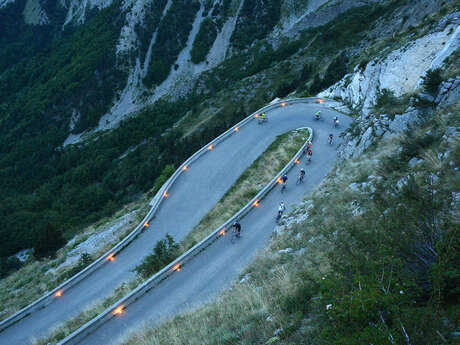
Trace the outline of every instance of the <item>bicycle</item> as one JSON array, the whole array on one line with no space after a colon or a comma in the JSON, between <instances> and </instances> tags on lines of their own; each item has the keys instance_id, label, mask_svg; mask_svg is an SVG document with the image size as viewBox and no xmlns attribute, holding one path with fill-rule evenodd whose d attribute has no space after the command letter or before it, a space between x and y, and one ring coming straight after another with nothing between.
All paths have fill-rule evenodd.
<instances>
[{"instance_id":1,"label":"bicycle","mask_svg":"<svg viewBox=\"0 0 460 345\"><path fill-rule=\"evenodd\" d=\"M241 234L237 232L237 230L233 228L232 231L232 235L231 233L230 240L233 245L234 244L241 238Z\"/></svg>"},{"instance_id":2,"label":"bicycle","mask_svg":"<svg viewBox=\"0 0 460 345\"><path fill-rule=\"evenodd\" d=\"M286 182L282 182L281 192L282 194L285 190L287 185L287 180Z\"/></svg>"},{"instance_id":3,"label":"bicycle","mask_svg":"<svg viewBox=\"0 0 460 345\"><path fill-rule=\"evenodd\" d=\"M300 173L297 179L296 184L298 185L304 182L303 181L305 175L301 173Z\"/></svg>"},{"instance_id":4,"label":"bicycle","mask_svg":"<svg viewBox=\"0 0 460 345\"><path fill-rule=\"evenodd\" d=\"M266 122L268 122L268 120L267 116L261 117L259 116L258 120L258 124L261 125Z\"/></svg>"},{"instance_id":5,"label":"bicycle","mask_svg":"<svg viewBox=\"0 0 460 345\"><path fill-rule=\"evenodd\" d=\"M282 216L284 211L278 210L278 212L276 218L276 223L278 224Z\"/></svg>"}]
</instances>

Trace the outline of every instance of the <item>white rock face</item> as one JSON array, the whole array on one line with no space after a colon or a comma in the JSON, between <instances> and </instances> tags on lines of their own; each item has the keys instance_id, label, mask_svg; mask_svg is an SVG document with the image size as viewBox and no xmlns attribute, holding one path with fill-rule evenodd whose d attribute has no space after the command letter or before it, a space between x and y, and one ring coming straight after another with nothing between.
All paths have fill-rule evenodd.
<instances>
[{"instance_id":1,"label":"white rock face","mask_svg":"<svg viewBox=\"0 0 460 345\"><path fill-rule=\"evenodd\" d=\"M202 5L196 16L185 47L179 55L175 63L179 66L177 70L173 68L165 81L155 89L152 95L146 99L142 96L146 90L142 83L142 78L147 74L151 51L156 39L156 33L153 34L150 46L143 67L138 58L135 65L130 72L127 84L121 94L120 98L108 113L101 118L96 131L113 128L122 120L131 114L154 102L160 98L169 94L181 95L188 91L194 85L193 80L203 72L216 66L226 58L231 36L235 28L236 22L243 3L241 0L235 16L230 17L219 32L205 61L197 65L192 63L190 54L194 41L204 17L203 16L204 6ZM137 46L137 37L134 30L135 25L143 15L145 4L142 0L134 1L132 7L127 16L128 24L124 26L117 47L117 56L128 52ZM74 143L79 141L80 137L75 136L69 137L67 143ZM163 17L171 5L173 0L169 0L163 12ZM124 6L129 7L128 0Z\"/></svg>"},{"instance_id":2,"label":"white rock face","mask_svg":"<svg viewBox=\"0 0 460 345\"><path fill-rule=\"evenodd\" d=\"M324 97L338 97L352 104L354 108L360 109L365 113L369 113L371 108L375 105L379 92L384 89L389 89L399 96L416 90L422 77L433 63L439 64L443 61L454 51L459 47L459 27L448 26L444 30L427 35L409 43L403 47L392 52L386 57L373 60L362 71L357 65L353 73L347 75L340 81L317 96Z\"/></svg>"}]
</instances>

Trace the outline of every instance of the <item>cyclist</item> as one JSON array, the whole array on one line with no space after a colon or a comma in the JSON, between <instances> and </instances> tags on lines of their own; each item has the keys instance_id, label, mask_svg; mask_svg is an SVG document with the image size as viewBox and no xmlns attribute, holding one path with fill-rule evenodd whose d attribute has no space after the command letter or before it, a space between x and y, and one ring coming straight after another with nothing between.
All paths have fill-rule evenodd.
<instances>
[{"instance_id":1,"label":"cyclist","mask_svg":"<svg viewBox=\"0 0 460 345\"><path fill-rule=\"evenodd\" d=\"M241 227L240 223L236 220L233 224L232 226L233 230L238 238L240 237Z\"/></svg>"},{"instance_id":2,"label":"cyclist","mask_svg":"<svg viewBox=\"0 0 460 345\"><path fill-rule=\"evenodd\" d=\"M288 177L285 173L282 177L282 181L283 185L286 185L287 183Z\"/></svg>"},{"instance_id":3,"label":"cyclist","mask_svg":"<svg viewBox=\"0 0 460 345\"><path fill-rule=\"evenodd\" d=\"M304 168L301 168L298 179L298 183L304 182L303 181L305 175L305 171Z\"/></svg>"},{"instance_id":4,"label":"cyclist","mask_svg":"<svg viewBox=\"0 0 460 345\"><path fill-rule=\"evenodd\" d=\"M317 111L315 114L315 119L317 120L321 119L320 118L321 111Z\"/></svg>"},{"instance_id":5,"label":"cyclist","mask_svg":"<svg viewBox=\"0 0 460 345\"><path fill-rule=\"evenodd\" d=\"M263 113L259 116L259 123L263 123L266 119L266 115L267 114Z\"/></svg>"},{"instance_id":6,"label":"cyclist","mask_svg":"<svg viewBox=\"0 0 460 345\"><path fill-rule=\"evenodd\" d=\"M312 151L310 147L307 151L307 158L308 162L311 162L312 155Z\"/></svg>"},{"instance_id":7,"label":"cyclist","mask_svg":"<svg viewBox=\"0 0 460 345\"><path fill-rule=\"evenodd\" d=\"M277 217L278 219L281 218L281 217L283 213L286 209L286 207L283 201L282 201L279 206L278 211L278 217Z\"/></svg>"},{"instance_id":8,"label":"cyclist","mask_svg":"<svg viewBox=\"0 0 460 345\"><path fill-rule=\"evenodd\" d=\"M285 192L284 191L287 185L288 176L285 173L281 178L282 185L281 190L281 192Z\"/></svg>"},{"instance_id":9,"label":"cyclist","mask_svg":"<svg viewBox=\"0 0 460 345\"><path fill-rule=\"evenodd\" d=\"M334 134L330 133L328 139L330 144L332 145L333 141L333 135Z\"/></svg>"},{"instance_id":10,"label":"cyclist","mask_svg":"<svg viewBox=\"0 0 460 345\"><path fill-rule=\"evenodd\" d=\"M307 149L310 149L312 145L312 143L310 139L308 139L307 142Z\"/></svg>"},{"instance_id":11,"label":"cyclist","mask_svg":"<svg viewBox=\"0 0 460 345\"><path fill-rule=\"evenodd\" d=\"M339 123L338 116L335 116L333 120L334 127L338 127Z\"/></svg>"}]
</instances>

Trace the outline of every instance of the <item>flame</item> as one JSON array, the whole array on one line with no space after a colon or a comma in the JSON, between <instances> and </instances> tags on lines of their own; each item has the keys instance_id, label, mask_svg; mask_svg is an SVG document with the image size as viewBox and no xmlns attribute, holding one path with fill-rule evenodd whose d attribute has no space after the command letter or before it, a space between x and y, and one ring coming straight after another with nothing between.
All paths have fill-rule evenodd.
<instances>
[{"instance_id":1,"label":"flame","mask_svg":"<svg viewBox=\"0 0 460 345\"><path fill-rule=\"evenodd\" d=\"M110 254L107 258L107 260L112 262L115 261L114 255L112 254Z\"/></svg>"},{"instance_id":2,"label":"flame","mask_svg":"<svg viewBox=\"0 0 460 345\"><path fill-rule=\"evenodd\" d=\"M181 266L179 262L178 265L177 263L174 267L173 265L173 271L180 272L181 268Z\"/></svg>"},{"instance_id":3,"label":"flame","mask_svg":"<svg viewBox=\"0 0 460 345\"><path fill-rule=\"evenodd\" d=\"M224 227L222 230L221 228L221 231L219 233L220 236L225 236L226 235L226 231Z\"/></svg>"},{"instance_id":4,"label":"flame","mask_svg":"<svg viewBox=\"0 0 460 345\"><path fill-rule=\"evenodd\" d=\"M214 146L213 145L209 145L208 148L208 150L213 150L214 148Z\"/></svg>"},{"instance_id":5,"label":"flame","mask_svg":"<svg viewBox=\"0 0 460 345\"><path fill-rule=\"evenodd\" d=\"M300 162L298 158L296 158L294 163L297 164L301 163Z\"/></svg>"},{"instance_id":6,"label":"flame","mask_svg":"<svg viewBox=\"0 0 460 345\"><path fill-rule=\"evenodd\" d=\"M323 99L319 98L317 99L317 103L321 104L325 101Z\"/></svg>"},{"instance_id":7,"label":"flame","mask_svg":"<svg viewBox=\"0 0 460 345\"><path fill-rule=\"evenodd\" d=\"M259 205L259 200L256 200L253 204L254 207L258 207L260 204Z\"/></svg>"},{"instance_id":8,"label":"flame","mask_svg":"<svg viewBox=\"0 0 460 345\"><path fill-rule=\"evenodd\" d=\"M188 170L188 166L186 165L184 165L182 169L183 171L187 171Z\"/></svg>"},{"instance_id":9,"label":"flame","mask_svg":"<svg viewBox=\"0 0 460 345\"><path fill-rule=\"evenodd\" d=\"M145 222L144 225L144 227L147 227L145 228L149 227L149 223L147 222Z\"/></svg>"},{"instance_id":10,"label":"flame","mask_svg":"<svg viewBox=\"0 0 460 345\"><path fill-rule=\"evenodd\" d=\"M281 177L278 177L276 181L276 183L281 184L282 182Z\"/></svg>"},{"instance_id":11,"label":"flame","mask_svg":"<svg viewBox=\"0 0 460 345\"><path fill-rule=\"evenodd\" d=\"M168 195L167 191L164 191L163 196L165 198L169 197L169 193Z\"/></svg>"},{"instance_id":12,"label":"flame","mask_svg":"<svg viewBox=\"0 0 460 345\"><path fill-rule=\"evenodd\" d=\"M239 130L239 127L235 127L234 130L236 132L240 131Z\"/></svg>"},{"instance_id":13,"label":"flame","mask_svg":"<svg viewBox=\"0 0 460 345\"><path fill-rule=\"evenodd\" d=\"M58 290L54 295L56 297L61 297L63 295L63 291L62 290Z\"/></svg>"},{"instance_id":14,"label":"flame","mask_svg":"<svg viewBox=\"0 0 460 345\"><path fill-rule=\"evenodd\" d=\"M118 306L113 312L114 315L119 315L123 314L124 310L124 307L122 306Z\"/></svg>"},{"instance_id":15,"label":"flame","mask_svg":"<svg viewBox=\"0 0 460 345\"><path fill-rule=\"evenodd\" d=\"M255 114L254 117L254 118L258 118L259 116L259 114Z\"/></svg>"},{"instance_id":16,"label":"flame","mask_svg":"<svg viewBox=\"0 0 460 345\"><path fill-rule=\"evenodd\" d=\"M287 106L286 105L286 102L282 102L281 105L283 107Z\"/></svg>"}]
</instances>

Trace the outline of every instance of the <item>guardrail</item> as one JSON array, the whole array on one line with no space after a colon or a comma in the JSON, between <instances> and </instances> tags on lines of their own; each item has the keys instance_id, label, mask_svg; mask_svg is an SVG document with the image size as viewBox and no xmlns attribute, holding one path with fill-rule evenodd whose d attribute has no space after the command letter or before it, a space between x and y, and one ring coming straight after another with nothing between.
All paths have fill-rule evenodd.
<instances>
[{"instance_id":1,"label":"guardrail","mask_svg":"<svg viewBox=\"0 0 460 345\"><path fill-rule=\"evenodd\" d=\"M101 326L117 315L122 313L126 307L136 301L143 295L158 285L164 280L177 271L185 264L216 241L224 236L235 220L240 219L252 210L280 181L280 177L288 171L294 166L299 163L299 159L306 149L307 142L305 142L288 164L250 201L241 209L204 239L158 272L148 280L139 286L130 293L105 310L95 318L91 320L61 341L56 345L70 345L77 344L93 331ZM313 136L313 130L309 127L302 127L297 129L308 129L310 134L308 140L312 140Z\"/></svg>"},{"instance_id":2,"label":"guardrail","mask_svg":"<svg viewBox=\"0 0 460 345\"><path fill-rule=\"evenodd\" d=\"M134 240L138 235L148 227L148 223L155 215L166 196L167 192L181 174L197 159L208 152L219 143L237 132L235 128L239 129L257 117L260 113L269 111L273 109L297 103L310 103L314 102L320 104L328 100L323 98L297 98L278 102L274 104L270 104L253 113L232 127L204 146L185 161L173 174L160 189L150 203L151 208L148 213L137 227L127 236L115 246L97 259L91 264L81 271L38 299L6 319L0 322L0 332L24 318L36 311L44 308L51 303L57 298L62 298L64 292L72 288L89 275L107 263Z\"/></svg>"}]
</instances>

